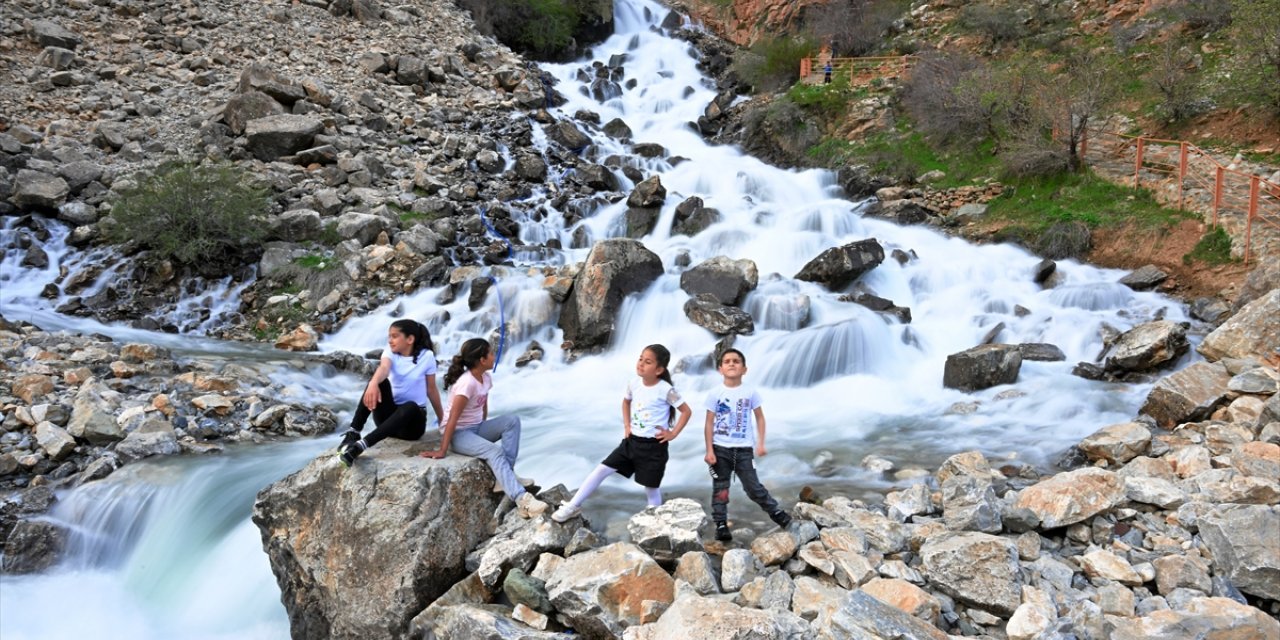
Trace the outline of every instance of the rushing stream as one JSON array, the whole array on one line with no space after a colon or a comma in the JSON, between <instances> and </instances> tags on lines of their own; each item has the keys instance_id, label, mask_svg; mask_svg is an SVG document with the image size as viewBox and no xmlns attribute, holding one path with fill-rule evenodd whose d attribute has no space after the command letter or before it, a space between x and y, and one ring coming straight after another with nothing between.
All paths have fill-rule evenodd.
<instances>
[{"instance_id":1,"label":"rushing stream","mask_svg":"<svg viewBox=\"0 0 1280 640\"><path fill-rule=\"evenodd\" d=\"M664 493L708 502L709 484L703 459L701 395L719 378L702 363L717 339L685 318L676 259L686 253L693 265L718 255L755 260L761 283L742 305L756 318L756 332L737 341L749 364L747 380L760 386L768 423L768 455L759 461L760 478L789 507L802 486L859 497L883 493L895 482L859 466L870 453L904 467L932 468L951 453L978 448L994 459L1046 466L1053 456L1098 428L1133 416L1148 387L1092 382L1070 375L1074 363L1093 360L1102 347L1098 328L1104 322L1123 330L1162 313L1170 320L1186 319L1182 306L1157 294L1134 292L1116 283L1123 272L1060 261L1061 284L1046 290L1031 282L1038 258L1014 246L975 246L924 227L903 227L861 216L860 206L842 199L830 171L780 171L728 147L708 145L690 128L715 93L697 70L690 46L653 30L667 10L647 0L617 0L617 35L593 49L597 61L625 52L625 76L638 84L602 104L580 90L579 72L590 60L544 66L570 101L556 110L562 118L584 109L628 122L636 142L657 142L684 161L634 158L646 175L658 173L669 193L655 233L643 240L668 270L647 292L626 301L607 352L567 363L560 352L555 306L528 265L581 262L588 249L513 253L518 266L490 270L499 283L482 309L469 311L465 292L441 306L438 289L416 291L324 338L321 349L363 353L383 345L389 321L402 315L429 323L442 362L467 338L490 335L503 319L508 328L491 398L492 413L519 413L525 428L518 470L547 486L561 482L573 488L621 437L620 398L643 346L662 342L679 361L674 380L695 412L688 432L673 443ZM48 517L74 530L69 560L46 575L0 578L0 633L6 640L77 637L187 638L286 638L287 621L256 530L248 518L255 493L336 442L335 438L232 450L224 455L134 464L100 481L66 493ZM133 341L158 342L192 357L242 357L276 369L309 399L349 409L362 382L346 376L326 381L313 372L275 363L268 350L100 325L59 315L38 293L69 253L52 251L49 271L24 271L6 256L0 312L12 320L30 320L47 328L102 332ZM824 249L869 237L918 256L902 265L890 258L859 281L866 288L912 311L910 325L845 301L817 285L790 278ZM1001 322L1000 343L1048 342L1065 351L1065 362L1024 362L1017 384L968 394L941 387L946 355L972 347ZM522 241L537 245L555 237L569 248L574 230L542 193L509 205L521 223ZM628 515L644 507L643 494L631 483L614 478L587 505L587 516L617 537ZM669 234L676 203L696 195L721 213L721 220L694 238ZM619 236L626 202L601 207L581 223L592 240ZM735 489L730 516L744 523L763 523L760 511ZM597 133L598 158L632 155L629 146ZM542 361L517 369L513 361L536 339L547 351ZM834 465L816 471L812 463L823 450L833 454ZM635 185L618 173L624 191Z\"/></svg>"}]
</instances>

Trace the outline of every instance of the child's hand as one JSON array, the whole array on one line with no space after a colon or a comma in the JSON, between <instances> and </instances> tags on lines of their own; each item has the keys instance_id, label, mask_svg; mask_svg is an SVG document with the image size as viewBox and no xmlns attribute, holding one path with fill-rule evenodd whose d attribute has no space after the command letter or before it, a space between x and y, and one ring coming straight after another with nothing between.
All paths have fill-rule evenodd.
<instances>
[{"instance_id":1,"label":"child's hand","mask_svg":"<svg viewBox=\"0 0 1280 640\"><path fill-rule=\"evenodd\" d=\"M381 399L379 386L371 384L367 386L362 398L364 406L371 411L375 410Z\"/></svg>"},{"instance_id":2,"label":"child's hand","mask_svg":"<svg viewBox=\"0 0 1280 640\"><path fill-rule=\"evenodd\" d=\"M756 447L755 452L756 457L762 457L768 454L765 445L762 443L758 443Z\"/></svg>"},{"instance_id":3,"label":"child's hand","mask_svg":"<svg viewBox=\"0 0 1280 640\"><path fill-rule=\"evenodd\" d=\"M428 451L424 451L419 454L420 457L435 459L441 459L446 456L447 452L443 450L430 450Z\"/></svg>"},{"instance_id":4,"label":"child's hand","mask_svg":"<svg viewBox=\"0 0 1280 640\"><path fill-rule=\"evenodd\" d=\"M669 442L675 438L676 436L675 432L671 430L658 429L657 433L656 438L659 442Z\"/></svg>"},{"instance_id":5,"label":"child's hand","mask_svg":"<svg viewBox=\"0 0 1280 640\"><path fill-rule=\"evenodd\" d=\"M708 451L704 457L705 462L710 465L714 465L717 459L714 452Z\"/></svg>"}]
</instances>

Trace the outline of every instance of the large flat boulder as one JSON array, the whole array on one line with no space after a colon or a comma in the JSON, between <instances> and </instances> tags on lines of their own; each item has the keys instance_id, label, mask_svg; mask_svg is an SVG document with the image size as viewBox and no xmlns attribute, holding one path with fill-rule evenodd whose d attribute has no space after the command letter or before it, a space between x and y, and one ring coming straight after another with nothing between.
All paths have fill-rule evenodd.
<instances>
[{"instance_id":1,"label":"large flat boulder","mask_svg":"<svg viewBox=\"0 0 1280 640\"><path fill-rule=\"evenodd\" d=\"M1051 529L1082 522L1119 505L1126 499L1125 482L1117 473L1095 468L1083 468L1055 475L1023 490L1016 499L1014 507L1029 509L1037 515L1043 529Z\"/></svg>"},{"instance_id":2,"label":"large flat boulder","mask_svg":"<svg viewBox=\"0 0 1280 640\"><path fill-rule=\"evenodd\" d=\"M1251 356L1273 357L1280 353L1280 288L1276 288L1249 303L1206 337L1197 350L1208 359L1216 361L1225 358L1243 358Z\"/></svg>"},{"instance_id":3,"label":"large flat boulder","mask_svg":"<svg viewBox=\"0 0 1280 640\"><path fill-rule=\"evenodd\" d=\"M740 305L747 293L756 288L758 281L758 270L755 262L747 259L736 260L723 256L716 256L693 267L681 274L680 287L692 296L709 293L718 303L726 305Z\"/></svg>"},{"instance_id":4,"label":"large flat boulder","mask_svg":"<svg viewBox=\"0 0 1280 640\"><path fill-rule=\"evenodd\" d=\"M1194 638L1229 640L1271 640L1280 636L1280 622L1268 616L1260 609L1236 602L1227 598L1194 598L1177 609L1158 610L1141 617L1108 617L1112 627L1110 640L1186 640Z\"/></svg>"},{"instance_id":5,"label":"large flat boulder","mask_svg":"<svg viewBox=\"0 0 1280 640\"><path fill-rule=\"evenodd\" d=\"M922 567L929 580L943 592L959 601L1002 616L1011 616L1021 602L1021 584L1017 549L1013 541L984 533L966 532L961 534L933 536L921 548Z\"/></svg>"},{"instance_id":6,"label":"large flat boulder","mask_svg":"<svg viewBox=\"0 0 1280 640\"><path fill-rule=\"evenodd\" d=\"M964 391L975 391L1003 384L1011 384L1016 382L1022 361L1021 352L1017 345L997 344L982 345L948 356L945 363L943 381L944 387L958 389Z\"/></svg>"},{"instance_id":7,"label":"large flat boulder","mask_svg":"<svg viewBox=\"0 0 1280 640\"><path fill-rule=\"evenodd\" d=\"M1257 505L1220 505L1199 518L1197 522L1201 536L1212 554L1216 574L1225 574L1237 588L1246 593L1274 600L1280 600L1280 507Z\"/></svg>"},{"instance_id":8,"label":"large flat boulder","mask_svg":"<svg viewBox=\"0 0 1280 640\"><path fill-rule=\"evenodd\" d=\"M247 149L256 158L265 162L273 161L283 156L291 155L314 146L315 136L323 130L323 124L316 117L287 114L262 117L250 120L245 125L245 133L247 137Z\"/></svg>"},{"instance_id":9,"label":"large flat boulder","mask_svg":"<svg viewBox=\"0 0 1280 640\"><path fill-rule=\"evenodd\" d=\"M1229 391L1228 387L1231 377L1226 368L1219 363L1197 362L1156 382L1139 412L1153 417L1161 427L1170 428L1182 423L1207 419L1220 404L1226 401Z\"/></svg>"},{"instance_id":10,"label":"large flat boulder","mask_svg":"<svg viewBox=\"0 0 1280 640\"><path fill-rule=\"evenodd\" d=\"M885 257L884 249L874 237L827 249L809 262L795 275L795 279L819 283L832 291L840 291L864 274L882 263Z\"/></svg>"},{"instance_id":11,"label":"large flat boulder","mask_svg":"<svg viewBox=\"0 0 1280 640\"><path fill-rule=\"evenodd\" d=\"M253 521L258 526L290 620L292 637L404 638L412 618L466 575L466 553L492 533L490 522L501 495L492 492L492 473L482 460L456 454L433 462L415 455L425 444L388 438L363 456L347 471L332 456L322 456L300 470L260 491L254 506Z\"/></svg>"},{"instance_id":12,"label":"large flat boulder","mask_svg":"<svg viewBox=\"0 0 1280 640\"><path fill-rule=\"evenodd\" d=\"M1147 371L1170 365L1189 350L1189 344L1186 338L1187 327L1182 324L1163 320L1141 324L1123 333L1117 338L1110 356L1106 359L1104 367L1109 372L1136 372Z\"/></svg>"}]
</instances>

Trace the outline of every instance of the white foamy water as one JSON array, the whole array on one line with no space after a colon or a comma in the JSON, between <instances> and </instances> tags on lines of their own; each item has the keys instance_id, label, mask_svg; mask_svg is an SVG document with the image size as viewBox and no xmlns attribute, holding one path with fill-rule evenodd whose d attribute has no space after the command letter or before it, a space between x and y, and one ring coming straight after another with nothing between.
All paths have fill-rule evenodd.
<instances>
[{"instance_id":1,"label":"white foamy water","mask_svg":"<svg viewBox=\"0 0 1280 640\"><path fill-rule=\"evenodd\" d=\"M857 497L885 491L892 483L858 466L871 453L906 466L932 467L954 452L978 448L998 461L1009 459L1040 465L1093 430L1132 417L1149 387L1092 382L1069 375L1075 362L1092 361L1102 347L1098 329L1104 322L1123 330L1162 313L1171 320L1185 320L1183 307L1157 294L1133 292L1115 283L1124 273L1063 260L1060 286L1045 291L1031 281L1038 258L1013 246L978 246L919 227L903 227L863 217L860 206L842 199L830 171L780 171L730 147L706 145L691 126L715 93L697 71L690 46L653 30L667 10L642 0L616 2L618 34L593 49L596 61L625 53L624 79L637 82L603 104L580 92L576 73L592 61L546 66L570 101L555 111L566 119L582 108L628 123L637 142L657 142L683 161L635 158L646 175L659 174L668 194L655 231L642 242L662 259L666 272L650 289L625 301L606 352L567 363L559 348L558 309L543 288L540 267L582 261L588 250L513 251L516 266L486 269L498 282L478 310L469 310L465 290L443 306L439 288L403 297L323 338L322 349L363 353L384 346L387 325L400 316L428 323L443 365L467 338L504 336L490 413L520 415L525 427L518 470L545 485L576 486L621 438L620 395L645 344L662 343L674 353L675 384L695 411L688 431L674 442L663 492L708 502L709 483L703 461L701 396L720 379L704 362L718 338L684 318L677 259L687 255L691 265L719 255L756 262L761 284L741 305L756 318L756 333L736 340L764 399L770 453L758 462L762 480L788 508L803 485ZM77 530L77 545L67 564L38 577L0 577L0 635L7 638L88 637L108 628L112 637L161 638L285 637L288 625L249 513L255 490L303 465L332 438L199 458L133 465L105 480L67 493L50 517ZM110 327L57 315L38 293L57 271L25 269L13 254L4 256L0 310L7 317L229 357L270 360L260 349ZM791 278L822 250L870 237L917 256L903 265L890 258L860 280L859 285L912 311L910 325L837 298L840 293ZM973 346L1000 322L999 342L1053 342L1068 355L1065 363L1024 362L1017 384L968 394L941 387L946 356ZM521 240L532 245L555 239L569 248L574 231L541 191L523 202L504 203L521 223ZM351 408L363 383L349 378L324 379L308 368L282 367L276 374L302 399ZM614 477L587 505L587 514L617 536L626 516L644 507L643 493L632 483ZM669 233L675 206L692 195L721 212L720 220L694 238ZM601 206L578 224L592 240L619 236L626 204ZM631 155L629 146L592 131L591 159ZM762 513L735 488L730 516L740 522L762 522ZM547 351L543 360L517 370L514 361L535 340ZM817 476L810 462L823 450L837 461L831 475ZM59 615L69 601L78 603L77 618ZM536 123L534 139L545 153L547 140ZM53 242L50 254L55 263L66 253ZM624 190L634 184L617 171Z\"/></svg>"}]
</instances>

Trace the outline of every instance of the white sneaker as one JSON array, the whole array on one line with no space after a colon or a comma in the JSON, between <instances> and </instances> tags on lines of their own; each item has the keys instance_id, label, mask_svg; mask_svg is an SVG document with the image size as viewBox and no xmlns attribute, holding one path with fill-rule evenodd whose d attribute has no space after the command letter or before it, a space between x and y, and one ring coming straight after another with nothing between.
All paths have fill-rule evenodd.
<instances>
[{"instance_id":1,"label":"white sneaker","mask_svg":"<svg viewBox=\"0 0 1280 640\"><path fill-rule=\"evenodd\" d=\"M548 504L536 498L532 493L526 492L519 497L516 501L517 509L521 517L528 519L538 516L546 512L549 508Z\"/></svg>"},{"instance_id":2,"label":"white sneaker","mask_svg":"<svg viewBox=\"0 0 1280 640\"><path fill-rule=\"evenodd\" d=\"M523 487L527 488L535 484L535 480L531 478L517 476L518 483Z\"/></svg>"},{"instance_id":3,"label":"white sneaker","mask_svg":"<svg viewBox=\"0 0 1280 640\"><path fill-rule=\"evenodd\" d=\"M493 485L492 492L496 493L500 493L505 491L505 490L500 480L495 480L495 484Z\"/></svg>"},{"instance_id":4,"label":"white sneaker","mask_svg":"<svg viewBox=\"0 0 1280 640\"><path fill-rule=\"evenodd\" d=\"M551 517L553 521L561 523L565 522L573 518L581 515L582 508L567 502L562 505L553 513Z\"/></svg>"}]
</instances>

